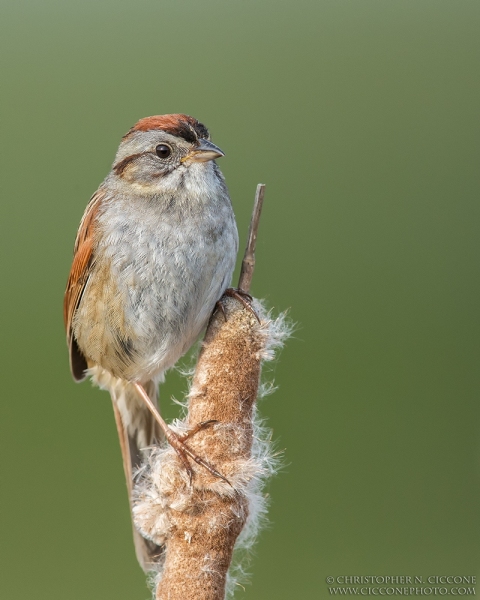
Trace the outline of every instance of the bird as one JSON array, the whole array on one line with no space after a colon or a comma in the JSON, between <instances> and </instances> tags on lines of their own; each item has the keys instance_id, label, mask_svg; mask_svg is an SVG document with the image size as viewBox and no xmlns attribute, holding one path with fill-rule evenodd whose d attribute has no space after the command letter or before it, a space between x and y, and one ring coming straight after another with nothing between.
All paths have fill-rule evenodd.
<instances>
[{"instance_id":1,"label":"bird","mask_svg":"<svg viewBox=\"0 0 480 600\"><path fill-rule=\"evenodd\" d=\"M189 350L205 327L221 296L229 288L238 251L238 233L232 205L224 177L215 161L225 155L211 140L208 129L193 117L183 114L167 114L141 118L122 138L110 172L90 199L80 223L74 246L73 260L64 297L64 318L72 377L78 383L89 377L95 384L110 393L120 443L130 502L135 471L140 467L146 448L161 441L164 435L177 452L191 478L190 458L222 478L211 465L190 451L184 443L189 434L178 435L165 423L158 410L158 388L168 370ZM137 560L145 571L150 570L161 552L160 548L142 536L132 525ZM197 429L210 424L202 422Z\"/></svg>"}]
</instances>

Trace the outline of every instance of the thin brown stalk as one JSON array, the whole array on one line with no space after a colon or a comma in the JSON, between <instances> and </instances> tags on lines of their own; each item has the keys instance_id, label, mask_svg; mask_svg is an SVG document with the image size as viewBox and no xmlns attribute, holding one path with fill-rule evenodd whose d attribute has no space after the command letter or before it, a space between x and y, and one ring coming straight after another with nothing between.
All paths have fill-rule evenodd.
<instances>
[{"instance_id":1,"label":"thin brown stalk","mask_svg":"<svg viewBox=\"0 0 480 600\"><path fill-rule=\"evenodd\" d=\"M238 288L249 293L255 265L255 256L256 242L258 233L258 229L263 203L265 192L265 184L258 184L257 186L253 210L249 230L247 244L243 259L239 281Z\"/></svg>"}]
</instances>

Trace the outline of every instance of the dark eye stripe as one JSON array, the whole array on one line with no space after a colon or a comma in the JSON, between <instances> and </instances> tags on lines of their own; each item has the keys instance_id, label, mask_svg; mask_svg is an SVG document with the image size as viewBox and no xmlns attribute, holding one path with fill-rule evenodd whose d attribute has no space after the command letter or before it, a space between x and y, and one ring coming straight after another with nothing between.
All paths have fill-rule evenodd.
<instances>
[{"instance_id":1,"label":"dark eye stripe","mask_svg":"<svg viewBox=\"0 0 480 600\"><path fill-rule=\"evenodd\" d=\"M118 176L122 176L122 175L129 163L133 161L143 155L145 153L138 153L131 155L123 159L113 166L113 170Z\"/></svg>"}]
</instances>

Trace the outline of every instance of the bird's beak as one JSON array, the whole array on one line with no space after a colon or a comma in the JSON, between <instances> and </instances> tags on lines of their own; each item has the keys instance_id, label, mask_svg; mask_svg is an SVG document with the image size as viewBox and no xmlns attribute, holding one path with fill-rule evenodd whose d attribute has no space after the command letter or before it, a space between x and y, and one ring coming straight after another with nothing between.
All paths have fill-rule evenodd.
<instances>
[{"instance_id":1,"label":"bird's beak","mask_svg":"<svg viewBox=\"0 0 480 600\"><path fill-rule=\"evenodd\" d=\"M182 159L182 163L186 160L190 160L193 162L206 162L214 159L219 158L224 156L224 152L218 147L211 142L205 139L201 139L198 146L190 153Z\"/></svg>"}]
</instances>

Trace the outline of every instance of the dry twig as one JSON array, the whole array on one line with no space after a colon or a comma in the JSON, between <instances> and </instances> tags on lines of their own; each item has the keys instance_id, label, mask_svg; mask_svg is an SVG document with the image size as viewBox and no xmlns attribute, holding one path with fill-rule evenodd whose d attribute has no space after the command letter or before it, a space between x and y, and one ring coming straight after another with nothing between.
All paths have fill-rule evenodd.
<instances>
[{"instance_id":1,"label":"dry twig","mask_svg":"<svg viewBox=\"0 0 480 600\"><path fill-rule=\"evenodd\" d=\"M239 281L238 288L249 293L255 265L255 252L258 229L263 203L265 192L265 184L258 184L257 186L253 210L249 230L247 244L243 259Z\"/></svg>"}]
</instances>

